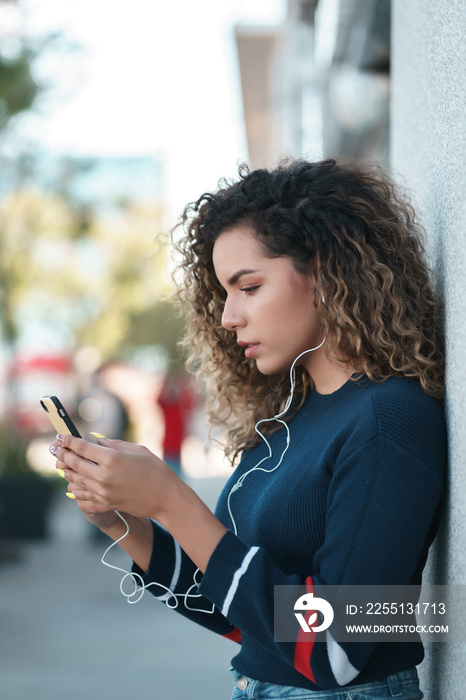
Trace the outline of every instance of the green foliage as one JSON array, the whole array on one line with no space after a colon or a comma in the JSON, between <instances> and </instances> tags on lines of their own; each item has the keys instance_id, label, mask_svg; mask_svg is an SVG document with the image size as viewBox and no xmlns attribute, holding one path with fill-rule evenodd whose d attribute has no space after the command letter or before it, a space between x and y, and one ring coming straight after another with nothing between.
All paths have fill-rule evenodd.
<instances>
[{"instance_id":1,"label":"green foliage","mask_svg":"<svg viewBox=\"0 0 466 700\"><path fill-rule=\"evenodd\" d=\"M45 56L49 58L54 57L56 61L60 61L76 52L80 48L77 44L68 40L61 32L51 32L39 35L28 35L24 34L23 5L19 0L0 0L0 133L5 132L11 120L19 114L32 109L38 97L48 91L53 86L42 80L39 84L34 75L34 63Z\"/></svg>"},{"instance_id":2,"label":"green foliage","mask_svg":"<svg viewBox=\"0 0 466 700\"><path fill-rule=\"evenodd\" d=\"M184 359L181 355L178 343L184 331L185 323L169 300L160 300L150 308L137 314L131 314L129 321L129 335L122 348L126 349L126 344L135 346L150 345L159 345L164 346L175 364L184 364Z\"/></svg>"},{"instance_id":3,"label":"green foliage","mask_svg":"<svg viewBox=\"0 0 466 700\"><path fill-rule=\"evenodd\" d=\"M11 118L19 113L30 109L39 92L39 87L33 78L31 72L31 62L34 56L34 52L28 46L23 46L22 49L16 57L11 59L0 56L0 129L4 129Z\"/></svg>"},{"instance_id":4,"label":"green foliage","mask_svg":"<svg viewBox=\"0 0 466 700\"><path fill-rule=\"evenodd\" d=\"M88 230L88 251L92 250L93 269L88 281L92 289L92 297L96 304L93 315L88 315L86 321L76 329L76 336L81 344L98 346L104 357L111 357L121 349L135 347L138 343L133 334L134 319L160 305L169 303L163 301L172 291L172 283L167 273L168 247L156 242L162 224L163 210L157 205L132 204L124 207L117 216L102 218L96 217ZM143 342L151 344L155 342L153 338Z\"/></svg>"},{"instance_id":5,"label":"green foliage","mask_svg":"<svg viewBox=\"0 0 466 700\"><path fill-rule=\"evenodd\" d=\"M168 250L155 243L163 221L163 211L160 205L123 202L109 215L90 203L78 202L72 194L74 179L91 164L64 160L58 177L51 187L46 177L38 178L33 153L17 155L12 170L18 183L17 187L0 201L0 336L12 349L29 318L53 331L59 346L93 345L99 349L104 359L117 355L121 349L128 350L141 341L145 344L163 344L174 354L181 325L166 299L173 289L166 271ZM5 40L0 47L0 134L6 142L6 128L12 117L32 107L38 95L48 86L38 85L32 72L35 59L51 51L60 52L65 56L76 49L59 34L34 39L23 37L18 29L9 50ZM26 187L26 183L36 180L54 191L46 193Z\"/></svg>"},{"instance_id":6,"label":"green foliage","mask_svg":"<svg viewBox=\"0 0 466 700\"><path fill-rule=\"evenodd\" d=\"M17 324L17 315L23 306L29 302L48 298L59 297L65 288L64 303L69 302L86 291L86 287L76 266L70 241L75 224L72 212L66 204L57 197L29 191L19 191L6 196L0 203L0 274L1 316L4 338L11 343L15 340L18 331Z\"/></svg>"},{"instance_id":7,"label":"green foliage","mask_svg":"<svg viewBox=\"0 0 466 700\"><path fill-rule=\"evenodd\" d=\"M173 291L171 278L167 272L168 246L156 242L163 220L163 209L158 205L131 204L110 216L103 216L96 210L87 209L87 225L83 229L80 209L60 196L28 190L13 192L0 202L0 311L4 337L13 343L19 332L22 317L31 317L45 325L56 327L57 341L72 338L76 346L93 345L99 349L104 359L113 356L138 344L162 344L174 354L181 324L167 298Z\"/></svg>"}]
</instances>

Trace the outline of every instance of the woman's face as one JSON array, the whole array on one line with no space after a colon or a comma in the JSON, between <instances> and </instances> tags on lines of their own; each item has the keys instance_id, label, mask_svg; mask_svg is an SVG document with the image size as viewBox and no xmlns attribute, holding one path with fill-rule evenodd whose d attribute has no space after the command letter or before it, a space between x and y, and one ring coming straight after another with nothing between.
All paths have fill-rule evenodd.
<instances>
[{"instance_id":1,"label":"woman's face","mask_svg":"<svg viewBox=\"0 0 466 700\"><path fill-rule=\"evenodd\" d=\"M302 352L320 344L323 338L320 322L313 299L315 280L312 275L305 276L296 271L290 258L283 257L273 258L267 257L258 239L248 226L238 226L221 234L215 242L213 252L213 262L217 278L227 293L221 324L227 329L236 333L237 341L244 349L245 357L254 359L260 372L264 374L274 374L289 370L296 357ZM302 362L309 370L314 352L304 356Z\"/></svg>"}]
</instances>

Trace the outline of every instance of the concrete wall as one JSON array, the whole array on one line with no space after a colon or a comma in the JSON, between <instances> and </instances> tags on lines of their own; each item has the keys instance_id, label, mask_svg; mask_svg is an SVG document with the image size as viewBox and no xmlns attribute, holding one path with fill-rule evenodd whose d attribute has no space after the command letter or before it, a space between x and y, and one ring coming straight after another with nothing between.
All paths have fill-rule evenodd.
<instances>
[{"instance_id":1,"label":"concrete wall","mask_svg":"<svg viewBox=\"0 0 466 700\"><path fill-rule=\"evenodd\" d=\"M442 527L433 549L426 578L433 583L466 584L466 1L459 0L393 0L392 19L392 44L391 157L393 169L404 176L407 185L411 188L430 241L430 251L435 268L441 279L445 303L445 323L447 347L447 418L449 427L450 463L449 485ZM466 692L466 643L427 645L425 662L420 667L422 689L429 700L463 700Z\"/></svg>"}]
</instances>

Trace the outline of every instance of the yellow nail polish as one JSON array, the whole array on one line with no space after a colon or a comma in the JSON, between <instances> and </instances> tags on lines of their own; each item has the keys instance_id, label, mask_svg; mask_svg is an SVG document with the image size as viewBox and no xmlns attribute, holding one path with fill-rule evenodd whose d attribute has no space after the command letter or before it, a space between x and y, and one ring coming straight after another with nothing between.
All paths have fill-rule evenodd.
<instances>
[{"instance_id":1,"label":"yellow nail polish","mask_svg":"<svg viewBox=\"0 0 466 700\"><path fill-rule=\"evenodd\" d=\"M63 478L65 478L65 474L64 470L57 468L56 470L59 475Z\"/></svg>"},{"instance_id":2,"label":"yellow nail polish","mask_svg":"<svg viewBox=\"0 0 466 700\"><path fill-rule=\"evenodd\" d=\"M92 432L89 434L97 438L103 439L107 439L106 436L103 435L99 433L95 432Z\"/></svg>"},{"instance_id":3,"label":"yellow nail polish","mask_svg":"<svg viewBox=\"0 0 466 700\"><path fill-rule=\"evenodd\" d=\"M74 493L68 492L65 494L68 498L72 499L76 499L76 495L75 497Z\"/></svg>"}]
</instances>

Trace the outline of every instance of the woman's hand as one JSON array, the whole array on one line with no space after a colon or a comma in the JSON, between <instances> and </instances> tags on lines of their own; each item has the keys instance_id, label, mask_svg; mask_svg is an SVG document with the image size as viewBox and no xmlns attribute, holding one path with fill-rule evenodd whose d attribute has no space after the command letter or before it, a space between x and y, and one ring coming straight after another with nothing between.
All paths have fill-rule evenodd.
<instances>
[{"instance_id":1,"label":"woman's hand","mask_svg":"<svg viewBox=\"0 0 466 700\"><path fill-rule=\"evenodd\" d=\"M69 492L73 494L80 509L93 522L98 514L104 514L107 519L110 512L117 510L128 514L136 520L130 525L130 535L122 541L122 546L144 569L148 564L152 539L151 525L147 518L156 520L167 529L200 570L204 572L211 554L226 531L226 527L213 514L192 489L179 478L165 463L144 447L117 440L99 439L97 445L69 435L59 436L50 449L57 458L57 467L62 469L69 484ZM113 530L109 535L114 536L116 529L112 524ZM135 541L137 545L137 551L131 548ZM131 540L131 531L137 532Z\"/></svg>"},{"instance_id":2,"label":"woman's hand","mask_svg":"<svg viewBox=\"0 0 466 700\"><path fill-rule=\"evenodd\" d=\"M104 532L108 532L117 527L121 528L122 520L115 511L109 511L105 512L99 513L86 512L84 514L88 521L100 529ZM66 478L65 469L67 465L57 459L56 464L56 468L64 478ZM58 441L56 441L50 448L51 454L56 454ZM68 494L73 495L71 491L68 491Z\"/></svg>"},{"instance_id":3,"label":"woman's hand","mask_svg":"<svg viewBox=\"0 0 466 700\"><path fill-rule=\"evenodd\" d=\"M160 518L170 496L176 489L178 478L168 466L145 447L117 440L99 439L97 445L69 435L57 437L50 449L57 459L57 468L62 469L69 484L68 491L74 495L78 506L88 519L102 529L106 530L121 521L113 511L118 510L139 517Z\"/></svg>"},{"instance_id":4,"label":"woman's hand","mask_svg":"<svg viewBox=\"0 0 466 700\"><path fill-rule=\"evenodd\" d=\"M123 522L116 512L117 511L108 511L101 513L92 513L88 512L84 514L89 522L99 528L102 532L106 533L111 531L116 528L122 531Z\"/></svg>"}]
</instances>

